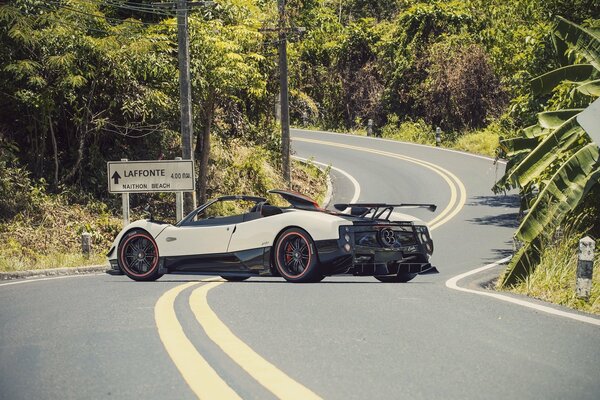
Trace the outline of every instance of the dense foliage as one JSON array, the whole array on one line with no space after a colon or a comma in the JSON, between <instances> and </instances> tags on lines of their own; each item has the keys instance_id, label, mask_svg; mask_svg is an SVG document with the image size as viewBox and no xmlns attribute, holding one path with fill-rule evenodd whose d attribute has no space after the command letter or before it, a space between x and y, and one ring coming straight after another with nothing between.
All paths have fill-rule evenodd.
<instances>
[{"instance_id":1,"label":"dense foliage","mask_svg":"<svg viewBox=\"0 0 600 400\"><path fill-rule=\"evenodd\" d=\"M491 1L398 1L368 2L355 0L342 2L324 1L296 1L297 23L308 27L304 39L293 45L292 76L296 121L300 122L302 112L307 112L313 124L328 128L349 130L364 125L369 118L374 119L376 127L382 127L390 122L390 116L397 116L400 122L421 119L430 126L439 126L454 137L470 130L484 127L504 113L503 124L507 132L531 119L530 112L542 106L529 97L526 88L529 79L557 65L551 43L550 29L554 16L559 13L578 22L599 14L600 8L595 2L587 1L550 2L533 0Z\"/></svg>"},{"instance_id":2,"label":"dense foliage","mask_svg":"<svg viewBox=\"0 0 600 400\"><path fill-rule=\"evenodd\" d=\"M171 159L180 154L177 45L177 28L173 10L151 7L150 3L113 1L69 0L61 1L15 0L0 8L0 131L4 141L13 146L20 164L29 171L34 179L44 179L54 192L75 186L81 190L102 197L106 196L106 160L124 159ZM212 8L192 12L190 19L190 45L195 127L198 134L194 149L197 159L209 162L209 135L224 139L243 137L245 145L273 149L277 147L273 118L266 112L273 101L267 95L266 84L274 74L274 63L260 54L263 45L259 18L265 17L253 1L231 1ZM207 197L207 186L202 181L198 188L202 198ZM273 162L277 154L270 154L268 162Z\"/></svg>"}]
</instances>

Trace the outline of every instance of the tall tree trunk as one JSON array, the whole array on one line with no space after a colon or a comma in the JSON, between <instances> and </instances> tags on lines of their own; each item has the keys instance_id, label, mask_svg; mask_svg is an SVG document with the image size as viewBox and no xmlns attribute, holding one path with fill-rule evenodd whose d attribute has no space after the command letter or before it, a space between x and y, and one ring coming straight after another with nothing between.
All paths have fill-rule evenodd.
<instances>
[{"instance_id":1,"label":"tall tree trunk","mask_svg":"<svg viewBox=\"0 0 600 400\"><path fill-rule=\"evenodd\" d=\"M59 179L58 181L59 164L58 157L57 142L51 118L48 115L48 122L49 128L51 135L53 149L54 161L54 185L58 187Z\"/></svg>"},{"instance_id":2,"label":"tall tree trunk","mask_svg":"<svg viewBox=\"0 0 600 400\"><path fill-rule=\"evenodd\" d=\"M77 158L74 165L71 169L59 182L67 182L73 178L79 170L83 158L84 152L87 133L87 128L83 130L79 129L77 130L80 131L79 144L77 154Z\"/></svg>"},{"instance_id":3,"label":"tall tree trunk","mask_svg":"<svg viewBox=\"0 0 600 400\"><path fill-rule=\"evenodd\" d=\"M210 133L212 126L214 111L214 101L211 96L210 96L205 108L204 115L204 121L201 134L197 135L196 149L195 150L196 158L199 162L198 193L199 199L199 203L205 203L207 200L208 172L208 165L210 154Z\"/></svg>"}]
</instances>

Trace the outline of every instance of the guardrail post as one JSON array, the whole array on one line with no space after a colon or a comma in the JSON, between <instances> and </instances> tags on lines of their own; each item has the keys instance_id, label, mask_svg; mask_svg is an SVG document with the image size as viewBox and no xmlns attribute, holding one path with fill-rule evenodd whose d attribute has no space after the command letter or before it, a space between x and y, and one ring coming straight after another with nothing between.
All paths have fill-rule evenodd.
<instances>
[{"instance_id":1,"label":"guardrail post","mask_svg":"<svg viewBox=\"0 0 600 400\"><path fill-rule=\"evenodd\" d=\"M81 238L82 249L82 253L85 258L89 258L91 253L91 234L87 232L83 231Z\"/></svg>"},{"instance_id":2,"label":"guardrail post","mask_svg":"<svg viewBox=\"0 0 600 400\"><path fill-rule=\"evenodd\" d=\"M440 127L436 127L435 138L436 146L440 147L439 146L441 145L441 129Z\"/></svg>"},{"instance_id":3,"label":"guardrail post","mask_svg":"<svg viewBox=\"0 0 600 400\"><path fill-rule=\"evenodd\" d=\"M177 193L176 191L176 220L179 221L183 219L183 212L184 214L183 207L183 192L178 191ZM175 160L182 160L182 158L180 157L175 157Z\"/></svg>"},{"instance_id":4,"label":"guardrail post","mask_svg":"<svg viewBox=\"0 0 600 400\"><path fill-rule=\"evenodd\" d=\"M594 257L595 241L588 236L582 238L579 242L578 264L577 269L576 292L576 297L583 299L588 300L590 295L592 284L593 267Z\"/></svg>"},{"instance_id":5,"label":"guardrail post","mask_svg":"<svg viewBox=\"0 0 600 400\"><path fill-rule=\"evenodd\" d=\"M373 134L373 121L372 119L368 119L367 126L367 136L372 136Z\"/></svg>"},{"instance_id":6,"label":"guardrail post","mask_svg":"<svg viewBox=\"0 0 600 400\"><path fill-rule=\"evenodd\" d=\"M123 225L124 227L128 225L129 225L130 222L129 193L123 193L122 195ZM124 162L128 161L128 159L124 158L120 160Z\"/></svg>"}]
</instances>

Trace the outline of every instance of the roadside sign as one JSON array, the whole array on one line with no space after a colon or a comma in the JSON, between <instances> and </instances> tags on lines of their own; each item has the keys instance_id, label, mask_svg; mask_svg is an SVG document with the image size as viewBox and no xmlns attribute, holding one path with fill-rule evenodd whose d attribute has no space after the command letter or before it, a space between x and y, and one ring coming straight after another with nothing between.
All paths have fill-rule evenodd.
<instances>
[{"instance_id":1,"label":"roadside sign","mask_svg":"<svg viewBox=\"0 0 600 400\"><path fill-rule=\"evenodd\" d=\"M110 161L107 163L108 179L108 189L110 193L133 193L156 192L187 192L195 190L195 182L193 160L149 160L147 161Z\"/></svg>"},{"instance_id":2,"label":"roadside sign","mask_svg":"<svg viewBox=\"0 0 600 400\"><path fill-rule=\"evenodd\" d=\"M595 143L600 147L600 98L597 99L589 106L576 117L577 121Z\"/></svg>"}]
</instances>

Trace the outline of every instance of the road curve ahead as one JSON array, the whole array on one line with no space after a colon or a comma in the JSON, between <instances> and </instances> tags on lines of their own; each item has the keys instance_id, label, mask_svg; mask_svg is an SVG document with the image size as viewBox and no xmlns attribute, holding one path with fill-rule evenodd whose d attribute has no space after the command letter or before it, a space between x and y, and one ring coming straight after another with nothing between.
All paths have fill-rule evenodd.
<instances>
[{"instance_id":1,"label":"road curve ahead","mask_svg":"<svg viewBox=\"0 0 600 400\"><path fill-rule=\"evenodd\" d=\"M505 168L487 159L440 149L354 136L294 130L292 148L297 156L332 165L333 202L361 201L437 203L438 211L413 210L415 215L431 223L436 248L433 260L441 274L418 277L407 284L383 284L370 277L332 277L318 284L289 284L278 278L254 278L242 283L207 282L192 276L166 276L154 283L135 283L124 277L100 275L0 285L0 399L150 398L155 399L235 398L416 399L598 399L600 391L600 326L482 296L450 289L445 283L454 277L509 255L517 210L514 196L494 196L489 189ZM458 281L458 286L470 286L468 278Z\"/></svg>"}]
</instances>

